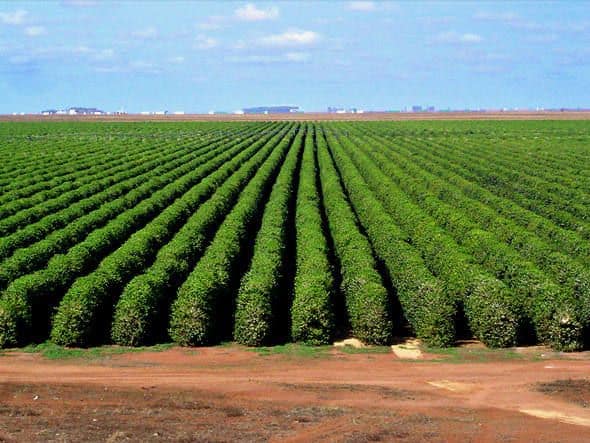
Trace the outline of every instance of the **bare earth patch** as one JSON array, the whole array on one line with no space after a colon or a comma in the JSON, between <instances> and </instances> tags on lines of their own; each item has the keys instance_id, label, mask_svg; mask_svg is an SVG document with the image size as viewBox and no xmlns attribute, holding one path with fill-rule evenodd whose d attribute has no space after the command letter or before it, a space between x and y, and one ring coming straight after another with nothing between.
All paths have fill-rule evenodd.
<instances>
[{"instance_id":1,"label":"bare earth patch","mask_svg":"<svg viewBox=\"0 0 590 443\"><path fill-rule=\"evenodd\" d=\"M537 390L547 395L554 396L578 405L584 408L590 408L590 379L568 379L564 380L558 380L537 384Z\"/></svg>"},{"instance_id":2,"label":"bare earth patch","mask_svg":"<svg viewBox=\"0 0 590 443\"><path fill-rule=\"evenodd\" d=\"M537 390L538 383L550 383L558 379L580 380L586 378L590 356L586 353L575 359L500 359L478 362L433 360L429 353L419 360L401 360L390 353L352 353L336 350L320 354L301 355L261 354L237 346L189 349L174 348L160 352L115 353L91 359L48 360L37 354L9 352L0 355L0 441L17 442L109 441L113 442L178 441L275 441L298 442L321 441L356 442L379 441L429 442L556 441L590 441L590 426L579 426L590 421L590 409ZM558 371L545 369L546 364L558 367Z\"/></svg>"}]
</instances>

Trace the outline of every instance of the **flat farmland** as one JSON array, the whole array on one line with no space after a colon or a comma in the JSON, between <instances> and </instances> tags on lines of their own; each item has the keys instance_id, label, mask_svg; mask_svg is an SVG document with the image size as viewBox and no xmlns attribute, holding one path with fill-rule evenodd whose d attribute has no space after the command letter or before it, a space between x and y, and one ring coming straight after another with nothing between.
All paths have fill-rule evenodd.
<instances>
[{"instance_id":1,"label":"flat farmland","mask_svg":"<svg viewBox=\"0 0 590 443\"><path fill-rule=\"evenodd\" d=\"M212 345L231 340L250 347L295 342L318 345L353 336L370 345L389 345L399 336L416 336L429 346L449 347L459 339L475 339L490 347L543 344L559 351L587 349L590 338L590 121L467 121L446 121L74 122L14 122L0 124L0 347L7 348L48 341L61 345L85 347L106 344L138 346L172 342L184 346Z\"/></svg>"}]
</instances>

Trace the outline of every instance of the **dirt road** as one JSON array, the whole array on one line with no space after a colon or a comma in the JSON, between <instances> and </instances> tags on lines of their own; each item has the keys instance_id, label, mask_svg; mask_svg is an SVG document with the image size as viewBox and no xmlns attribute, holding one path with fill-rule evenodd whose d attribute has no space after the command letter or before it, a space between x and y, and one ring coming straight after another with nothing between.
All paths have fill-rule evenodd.
<instances>
[{"instance_id":1,"label":"dirt road","mask_svg":"<svg viewBox=\"0 0 590 443\"><path fill-rule=\"evenodd\" d=\"M350 353L336 350L309 356L255 352L233 346L195 349L175 348L160 352L127 353L90 359L48 360L37 354L10 352L0 356L0 441L18 442L33 441L342 441L352 442L373 441L471 441L475 442L496 441L590 441L590 357L588 353L566 356L539 354L496 359L487 357L474 362L467 359L439 361L428 355L419 360L402 361L389 353Z\"/></svg>"}]
</instances>

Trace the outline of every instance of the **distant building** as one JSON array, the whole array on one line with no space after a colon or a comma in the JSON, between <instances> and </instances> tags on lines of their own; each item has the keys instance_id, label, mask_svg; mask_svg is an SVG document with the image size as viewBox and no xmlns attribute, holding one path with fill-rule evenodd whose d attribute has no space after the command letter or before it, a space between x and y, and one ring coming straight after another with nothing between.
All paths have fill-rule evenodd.
<instances>
[{"instance_id":1,"label":"distant building","mask_svg":"<svg viewBox=\"0 0 590 443\"><path fill-rule=\"evenodd\" d=\"M69 107L71 108L58 110L52 109L41 111L41 115L102 115L106 114L105 112L96 108L73 107Z\"/></svg>"},{"instance_id":2,"label":"distant building","mask_svg":"<svg viewBox=\"0 0 590 443\"><path fill-rule=\"evenodd\" d=\"M412 109L412 112L422 112L422 106L418 105L413 105L411 109Z\"/></svg>"},{"instance_id":3,"label":"distant building","mask_svg":"<svg viewBox=\"0 0 590 443\"><path fill-rule=\"evenodd\" d=\"M242 110L244 114L277 114L286 113L299 112L299 106L262 106L260 107L245 108Z\"/></svg>"}]
</instances>

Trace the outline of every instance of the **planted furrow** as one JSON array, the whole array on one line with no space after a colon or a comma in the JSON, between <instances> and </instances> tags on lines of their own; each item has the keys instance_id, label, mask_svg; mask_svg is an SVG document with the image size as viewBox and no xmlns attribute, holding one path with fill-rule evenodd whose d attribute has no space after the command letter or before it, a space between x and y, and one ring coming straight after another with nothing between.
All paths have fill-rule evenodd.
<instances>
[{"instance_id":1,"label":"planted furrow","mask_svg":"<svg viewBox=\"0 0 590 443\"><path fill-rule=\"evenodd\" d=\"M449 346L455 342L455 318L457 314L457 307L454 298L447 296L440 281L431 274L418 251L407 242L407 236L398 226L375 197L350 159L345 155L342 146L336 138L328 132L326 136L330 152L350 201L370 241L375 252L384 264L390 279L396 290L404 315L415 334L429 344L436 346Z\"/></svg>"},{"instance_id":2,"label":"planted furrow","mask_svg":"<svg viewBox=\"0 0 590 443\"><path fill-rule=\"evenodd\" d=\"M510 346L515 344L524 323L522 316L522 301L512 295L506 285L484 270L441 228L403 193L388 176L383 173L360 148L362 143L353 145L347 140L345 146L349 155L371 188L394 218L408 233L412 241L421 252L430 269L444 281L446 290L454 297L459 305L463 307L473 334L489 346Z\"/></svg>"},{"instance_id":3,"label":"planted furrow","mask_svg":"<svg viewBox=\"0 0 590 443\"><path fill-rule=\"evenodd\" d=\"M328 244L323 231L323 222L320 210L319 190L317 180L317 170L313 132L314 128L310 123L306 130L304 150L302 159L297 196L295 219L296 225L296 267L293 302L291 310L291 334L293 340L313 344L328 344L334 335L335 322L333 305L334 287L334 280L330 263L328 257Z\"/></svg>"},{"instance_id":4,"label":"planted furrow","mask_svg":"<svg viewBox=\"0 0 590 443\"><path fill-rule=\"evenodd\" d=\"M246 139L237 146L173 181L131 209L121 214L102 228L94 231L82 242L73 247L64 255L57 255L49 262L47 268L22 277L12 282L0 297L0 347L28 340L34 326L40 330L40 337L46 337L50 313L49 308L60 301L62 295L76 278L91 271L100 260L124 242L131 234L157 216L161 215L160 220L165 217L174 223L174 211L181 209L177 204L164 215L160 213L215 170L215 177L231 173L231 168L235 168L238 160L253 154L258 147L258 141L249 149L243 150L250 140ZM188 212L179 212L178 216L189 216Z\"/></svg>"},{"instance_id":5,"label":"planted furrow","mask_svg":"<svg viewBox=\"0 0 590 443\"><path fill-rule=\"evenodd\" d=\"M381 280L370 244L364 235L359 231L356 218L351 209L342 190L339 178L329 155L324 137L321 135L317 137L317 153L323 199L330 231L335 245L335 253L338 259L342 277L340 288L345 297L345 303L353 335L366 343L384 345L392 340L393 325L390 313L390 303L387 291Z\"/></svg>"},{"instance_id":6,"label":"planted furrow","mask_svg":"<svg viewBox=\"0 0 590 443\"><path fill-rule=\"evenodd\" d=\"M132 161L128 161L123 164L118 163L115 167L99 172L100 177L92 176L81 180L73 185L74 189L68 192L61 193L60 187L48 191L30 199L22 199L4 208L6 214L17 212L12 215L0 221L0 234L7 235L19 228L35 222L48 215L63 209L83 199L90 197L123 180L133 176L129 170L136 168L147 170L146 165L152 157L162 157L162 147L158 147L155 154L144 155ZM33 207L27 207L29 200L39 200ZM46 201L45 196L54 196Z\"/></svg>"},{"instance_id":7,"label":"planted furrow","mask_svg":"<svg viewBox=\"0 0 590 443\"><path fill-rule=\"evenodd\" d=\"M572 292L559 287L532 264L508 246L497 241L491 233L484 231L465 214L437 199L415 178L419 173L404 174L396 164L381 154L378 147L373 147L374 150L367 155L410 196L429 214L459 243L466 248L475 260L507 284L515 293L516 298L521 299L529 315L533 320L538 337L559 349L579 349L583 344L582 332L588 321L588 314L582 315L581 307ZM370 143L363 143L365 150L371 150Z\"/></svg>"},{"instance_id":8,"label":"planted furrow","mask_svg":"<svg viewBox=\"0 0 590 443\"><path fill-rule=\"evenodd\" d=\"M482 160L472 159L468 154L460 155L453 153L451 159L463 168L460 173L467 179L475 182L496 195L510 200L522 207L534 212L553 221L558 225L580 235L587 241L590 237L590 218L587 206L582 210L586 213L581 216L576 216L564 210L552 203L553 200L558 201L564 200L549 195L543 196L536 194L538 199L527 196L527 193L519 193L509 189L511 178L489 170L490 160ZM535 188L534 183L528 186Z\"/></svg>"},{"instance_id":9,"label":"planted furrow","mask_svg":"<svg viewBox=\"0 0 590 443\"><path fill-rule=\"evenodd\" d=\"M72 191L84 185L117 173L125 168L125 164L144 160L146 156L158 155L162 147L144 146L134 147L129 146L124 154L106 159L104 153L96 158L90 168L79 170L68 175L66 180L55 179L30 186L20 187L4 194L0 198L0 217L5 218L22 210L59 196L64 193Z\"/></svg>"},{"instance_id":10,"label":"planted furrow","mask_svg":"<svg viewBox=\"0 0 590 443\"><path fill-rule=\"evenodd\" d=\"M236 139L232 142L223 139L214 141L209 145L186 148L143 164L125 173L129 178L58 212L54 213L7 236L0 239L0 259L6 259L16 250L41 240L53 231L66 227L45 239L42 245L37 245L37 251L43 251L43 256L31 248L16 254L21 258L13 260L18 263L24 260L27 264L21 273L30 272L44 260L72 245L86 234L108 220L114 214L111 207L125 208L118 203L122 201L119 197L130 191L134 193L138 187L145 188L145 180L154 176L164 187L167 176L157 177L181 166L177 172L183 171L188 172L195 167L236 144ZM5 287L5 264L0 264L0 288ZM121 197L128 200L129 195Z\"/></svg>"},{"instance_id":11,"label":"planted furrow","mask_svg":"<svg viewBox=\"0 0 590 443\"><path fill-rule=\"evenodd\" d=\"M532 235L551 243L554 248L584 263L590 261L590 244L574 232L562 228L552 221L518 205L510 200L497 196L486 189L464 178L453 170L457 169L450 162L430 153L421 144L411 149L396 144L396 151L406 158L407 164L414 163L436 175L437 179L432 181L432 186L436 186L441 180L445 187L451 186L461 192L466 197L460 201L457 193L448 192L440 187L438 193L442 198L447 198L449 203L456 204L472 213L477 215L478 221L495 230L505 241L513 243L513 233L525 229ZM477 211L472 212L473 205L477 205ZM388 150L388 154L393 154L392 150ZM466 199L470 199L470 203L465 203Z\"/></svg>"},{"instance_id":12,"label":"planted furrow","mask_svg":"<svg viewBox=\"0 0 590 443\"><path fill-rule=\"evenodd\" d=\"M290 289L286 287L286 261L291 258L285 256L288 244L288 225L293 215L296 176L300 163L303 146L303 129L297 134L283 166L272 189L269 201L265 207L261 227L256 237L253 255L249 269L243 278L237 296L233 338L238 342L250 346L259 346L270 343L278 337L281 326L279 322L286 319L282 308L288 307Z\"/></svg>"},{"instance_id":13,"label":"planted furrow","mask_svg":"<svg viewBox=\"0 0 590 443\"><path fill-rule=\"evenodd\" d=\"M62 300L53 319L51 338L54 342L64 345L85 345L104 340L108 334L108 327L104 327L104 323L111 321L113 309L124 286L136 274L151 264L158 250L169 241L190 216L201 204L218 190L244 163L256 169L274 146L267 143L269 136L260 139L224 164L166 209L144 228L134 234L117 250L102 261L97 269L90 274L75 281ZM232 180L229 185L236 195L239 191L241 183L236 183ZM231 192L222 203L231 206L232 196ZM212 216L223 217L223 211Z\"/></svg>"},{"instance_id":14,"label":"planted furrow","mask_svg":"<svg viewBox=\"0 0 590 443\"><path fill-rule=\"evenodd\" d=\"M115 343L136 346L153 340L166 334L167 321L169 309L178 288L186 279L215 231L215 224L231 207L241 184L248 180L261 158L266 150L260 156L234 174L210 199L202 205L170 242L159 251L154 262L145 272L134 277L125 287L115 309L111 335L112 339ZM269 147L276 146L274 150L281 150L289 139L284 131L268 142ZM284 138L279 142L280 136Z\"/></svg>"},{"instance_id":15,"label":"planted furrow","mask_svg":"<svg viewBox=\"0 0 590 443\"><path fill-rule=\"evenodd\" d=\"M171 308L169 334L175 342L185 346L209 344L220 341L231 329L235 291L239 278L239 264L247 255L250 241L255 235L250 231L254 228L268 196L269 191L291 145L293 138L291 133L274 150L265 162L259 168L254 176L239 196L239 200L220 226L213 240L186 280L178 290L178 295Z\"/></svg>"}]
</instances>

